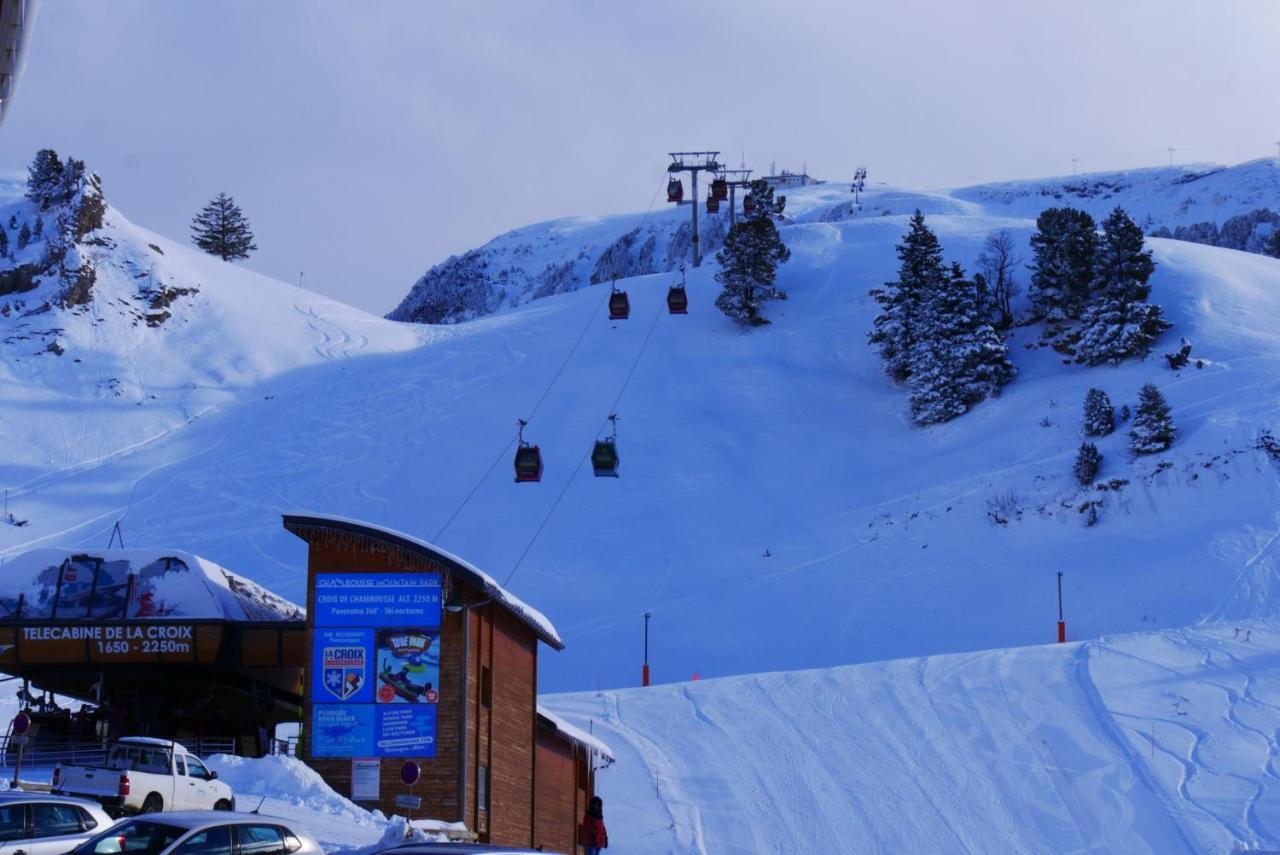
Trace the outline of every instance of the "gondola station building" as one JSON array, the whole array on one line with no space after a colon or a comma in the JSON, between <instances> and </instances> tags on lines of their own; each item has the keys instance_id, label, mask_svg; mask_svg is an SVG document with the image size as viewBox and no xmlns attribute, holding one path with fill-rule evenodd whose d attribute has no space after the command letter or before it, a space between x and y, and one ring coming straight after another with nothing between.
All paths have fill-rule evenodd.
<instances>
[{"instance_id":1,"label":"gondola station building","mask_svg":"<svg viewBox=\"0 0 1280 855\"><path fill-rule=\"evenodd\" d=\"M464 560L407 535L338 517L286 515L284 527L308 543L306 645L301 755L339 794L388 814L460 821L482 842L577 852L576 828L594 791L596 769L613 761L606 745L537 705L538 654L541 645L563 650L563 642L548 618Z\"/></svg>"},{"instance_id":2,"label":"gondola station building","mask_svg":"<svg viewBox=\"0 0 1280 855\"><path fill-rule=\"evenodd\" d=\"M563 642L547 618L472 565L421 540L363 523L326 516L285 516L284 526L308 544L306 609L207 559L175 549L34 550L8 561L0 578L0 672L23 680L23 697L34 713L27 756L96 750L117 736L140 735L180 741L199 754L232 752L255 756L289 748L271 739L277 725L302 722L297 753L341 795L386 814L464 824L467 836L501 844L575 853L577 826L594 791L596 769L613 761L607 746L537 704L538 653L542 646L562 650ZM56 697L77 699L76 709Z\"/></svg>"}]
</instances>

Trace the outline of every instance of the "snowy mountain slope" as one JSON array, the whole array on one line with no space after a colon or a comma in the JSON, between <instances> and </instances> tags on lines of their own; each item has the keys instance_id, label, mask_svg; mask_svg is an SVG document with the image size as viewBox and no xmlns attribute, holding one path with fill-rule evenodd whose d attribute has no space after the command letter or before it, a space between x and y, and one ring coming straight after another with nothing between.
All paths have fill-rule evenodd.
<instances>
[{"instance_id":1,"label":"snowy mountain slope","mask_svg":"<svg viewBox=\"0 0 1280 855\"><path fill-rule=\"evenodd\" d=\"M1209 221L1220 225L1228 218L1262 208L1280 212L1280 159L1266 158L1227 167L1211 164L1175 166L989 184L955 190L955 197L983 205L990 213L1035 218L1045 207L1068 206L1086 210L1100 221L1119 204L1148 232L1161 228L1171 229Z\"/></svg>"},{"instance_id":2,"label":"snowy mountain slope","mask_svg":"<svg viewBox=\"0 0 1280 855\"><path fill-rule=\"evenodd\" d=\"M640 613L654 612L651 656L658 680L813 666L1030 643L1053 638L1056 570L1065 570L1071 637L1273 613L1280 478L1257 438L1280 423L1280 261L1216 248L1157 239L1153 296L1174 323L1167 350L1186 335L1205 365L1174 374L1157 358L1096 370L1066 365L1026 327L1011 342L1020 374L1004 395L954 422L925 430L910 428L905 392L888 383L865 337L876 308L866 292L892 275L905 215L827 219L840 191L829 185L795 193L783 235L794 253L779 281L792 297L769 308L775 325L744 335L714 309L714 264L690 272L691 314L666 316L663 298L672 274L631 278L632 319L610 324L601 309L605 288L560 295L474 322L438 329L421 349L313 365L264 381L238 404L90 471L40 475L14 501L29 527L0 529L0 556L38 545L106 545L113 521L121 519L129 543L195 551L296 601L303 593L304 546L279 527L281 511L323 512L373 521L437 542L492 574L555 621L569 648L544 657L541 685L550 690L631 683L638 677ZM1119 408L1147 381L1155 381L1170 399L1181 433L1170 453L1129 462L1123 430L1101 441L1103 488L1080 490L1070 475L1085 390L1102 385ZM970 266L989 230L1009 227L1025 242L1030 223L983 213L979 205L932 192L918 195L948 254ZM621 479L594 479L583 462L615 402L620 420ZM528 436L545 451L543 483L513 484L510 457L516 418L532 414ZM874 188L863 207L869 212L889 194L895 207L913 208L908 190ZM1085 511L1096 501L1102 522L1087 529Z\"/></svg>"},{"instance_id":3,"label":"snowy mountain slope","mask_svg":"<svg viewBox=\"0 0 1280 855\"><path fill-rule=\"evenodd\" d=\"M1280 729L1280 629L1272 622L1115 636L1083 643L929 657L822 670L753 675L637 689L553 696L544 703L609 743L620 758L598 774L613 851L724 853L833 851L1220 853L1280 845L1280 786L1276 734Z\"/></svg>"},{"instance_id":4,"label":"snowy mountain slope","mask_svg":"<svg viewBox=\"0 0 1280 855\"><path fill-rule=\"evenodd\" d=\"M988 213L997 216L1034 220L1044 208L1070 205L1090 212L1099 222L1120 204L1149 232L1210 222L1221 225L1231 217L1269 208L1280 219L1280 160L1264 159L1229 167L1210 165L1177 166L991 184L952 190L918 191L873 183L860 208L854 208L847 183L837 182L780 191L788 197L787 216L792 223L885 217L912 213L918 206L926 215ZM659 197L647 214L568 218L532 225L499 236L476 249L431 267L388 317L396 320L432 323L465 321L523 304L531 300L575 290L619 276L675 271L689 255L689 206L671 206ZM709 260L722 242L728 211L713 215L699 214L704 253ZM1265 223L1248 236L1236 235L1255 251L1272 226Z\"/></svg>"},{"instance_id":5,"label":"snowy mountain slope","mask_svg":"<svg viewBox=\"0 0 1280 855\"><path fill-rule=\"evenodd\" d=\"M33 289L0 295L0 394L7 405L0 414L0 474L15 490L52 472L84 466L160 437L212 408L237 399L264 379L301 367L365 352L389 352L415 348L424 333L382 320L340 303L245 270L141 229L108 205L102 227L87 234L76 250L95 271L87 302L65 306L60 282L50 275L37 280ZM13 257L0 262L5 271L40 261L54 232L53 213L24 198L25 179L11 174L0 181L0 227L7 230ZM16 230L38 219L49 221L44 236L18 251Z\"/></svg>"}]
</instances>

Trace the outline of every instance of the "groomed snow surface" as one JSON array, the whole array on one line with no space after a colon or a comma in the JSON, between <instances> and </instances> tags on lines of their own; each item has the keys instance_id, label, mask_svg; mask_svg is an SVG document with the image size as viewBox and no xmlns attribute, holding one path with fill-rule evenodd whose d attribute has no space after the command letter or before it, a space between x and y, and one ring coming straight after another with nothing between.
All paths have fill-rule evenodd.
<instances>
[{"instance_id":1,"label":"groomed snow surface","mask_svg":"<svg viewBox=\"0 0 1280 855\"><path fill-rule=\"evenodd\" d=\"M1280 669L1280 623L1254 622L1110 637L1085 642L890 661L840 668L732 677L635 689L553 696L543 703L610 743L618 760L598 773L613 853L970 852L977 853L1219 853L1280 846Z\"/></svg>"}]
</instances>

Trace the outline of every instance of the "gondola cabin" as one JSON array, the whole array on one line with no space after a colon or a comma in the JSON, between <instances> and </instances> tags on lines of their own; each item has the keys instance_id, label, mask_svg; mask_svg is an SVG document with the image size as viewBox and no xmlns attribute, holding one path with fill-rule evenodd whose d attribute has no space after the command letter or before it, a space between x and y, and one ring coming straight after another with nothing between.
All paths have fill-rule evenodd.
<instances>
[{"instance_id":1,"label":"gondola cabin","mask_svg":"<svg viewBox=\"0 0 1280 855\"><path fill-rule=\"evenodd\" d=\"M626 291L614 290L611 294L609 300L609 316L611 320L620 320L629 318L629 299Z\"/></svg>"},{"instance_id":2,"label":"gondola cabin","mask_svg":"<svg viewBox=\"0 0 1280 855\"><path fill-rule=\"evenodd\" d=\"M516 482L540 482L543 466L539 445L523 444L517 450L514 463Z\"/></svg>"},{"instance_id":3,"label":"gondola cabin","mask_svg":"<svg viewBox=\"0 0 1280 855\"><path fill-rule=\"evenodd\" d=\"M728 197L728 184L726 179L718 178L711 181L711 196L719 201L725 201Z\"/></svg>"},{"instance_id":4,"label":"gondola cabin","mask_svg":"<svg viewBox=\"0 0 1280 855\"><path fill-rule=\"evenodd\" d=\"M706 210L709 214L718 212L719 210L720 200L713 195L709 195L706 200Z\"/></svg>"},{"instance_id":5,"label":"gondola cabin","mask_svg":"<svg viewBox=\"0 0 1280 855\"><path fill-rule=\"evenodd\" d=\"M683 284L671 286L668 292L667 299L667 303L670 314L688 314L688 300L686 288Z\"/></svg>"},{"instance_id":6,"label":"gondola cabin","mask_svg":"<svg viewBox=\"0 0 1280 855\"><path fill-rule=\"evenodd\" d=\"M667 190L668 194L668 202L673 203L680 203L683 199L683 187L682 182L678 179L673 177L669 179Z\"/></svg>"},{"instance_id":7,"label":"gondola cabin","mask_svg":"<svg viewBox=\"0 0 1280 855\"><path fill-rule=\"evenodd\" d=\"M609 437L595 442L592 453L592 464L595 477L618 477L619 456L617 452L616 439Z\"/></svg>"}]
</instances>

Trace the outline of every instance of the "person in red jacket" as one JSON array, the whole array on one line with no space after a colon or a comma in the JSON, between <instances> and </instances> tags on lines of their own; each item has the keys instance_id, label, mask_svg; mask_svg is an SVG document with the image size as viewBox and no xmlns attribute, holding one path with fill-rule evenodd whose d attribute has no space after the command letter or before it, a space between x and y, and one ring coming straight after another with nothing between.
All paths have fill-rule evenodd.
<instances>
[{"instance_id":1,"label":"person in red jacket","mask_svg":"<svg viewBox=\"0 0 1280 855\"><path fill-rule=\"evenodd\" d=\"M607 832L603 817L603 800L597 796L591 799L585 816L579 830L579 842L585 849L586 855L600 855L601 851L609 846Z\"/></svg>"}]
</instances>

